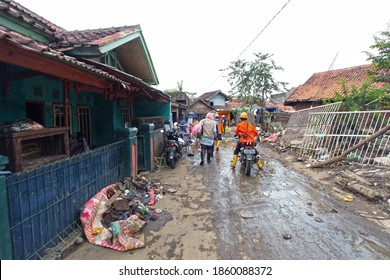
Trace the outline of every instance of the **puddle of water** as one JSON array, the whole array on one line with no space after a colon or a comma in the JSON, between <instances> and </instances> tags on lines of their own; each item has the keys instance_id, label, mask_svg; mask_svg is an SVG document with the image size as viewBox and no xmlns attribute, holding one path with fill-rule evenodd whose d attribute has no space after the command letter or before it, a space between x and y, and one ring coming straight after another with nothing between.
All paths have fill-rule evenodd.
<instances>
[{"instance_id":1,"label":"puddle of water","mask_svg":"<svg viewBox=\"0 0 390 280\"><path fill-rule=\"evenodd\" d=\"M325 181L333 181L337 178L333 177L323 177L325 178L321 178L318 180Z\"/></svg>"},{"instance_id":2,"label":"puddle of water","mask_svg":"<svg viewBox=\"0 0 390 280\"><path fill-rule=\"evenodd\" d=\"M269 197L277 199L287 198L291 198L292 195L294 197L299 196L298 193L293 190L282 190L280 191L273 191L267 192L268 196Z\"/></svg>"}]
</instances>

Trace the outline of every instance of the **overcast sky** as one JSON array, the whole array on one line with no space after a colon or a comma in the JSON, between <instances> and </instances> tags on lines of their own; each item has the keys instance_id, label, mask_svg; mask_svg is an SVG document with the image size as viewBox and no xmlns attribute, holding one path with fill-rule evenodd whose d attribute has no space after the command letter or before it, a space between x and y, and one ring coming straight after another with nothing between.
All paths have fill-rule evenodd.
<instances>
[{"instance_id":1,"label":"overcast sky","mask_svg":"<svg viewBox=\"0 0 390 280\"><path fill-rule=\"evenodd\" d=\"M277 80L289 83L288 87L298 86L306 81L313 73L327 71L333 63L333 69L340 69L369 63L363 51L370 51L369 46L374 43L373 36L379 32L386 30L390 20L390 0L224 0L90 0L69 0L65 1L41 0L18 0L17 2L57 25L69 30L78 30L125 26L140 24L149 51L160 83L157 88L161 90L177 88L177 83L183 80L183 91L200 93L220 89L227 94L230 89L227 79L220 70L228 67L230 63L239 57L248 61L255 59L253 53L272 53L276 64L285 69L274 74Z\"/></svg>"}]
</instances>

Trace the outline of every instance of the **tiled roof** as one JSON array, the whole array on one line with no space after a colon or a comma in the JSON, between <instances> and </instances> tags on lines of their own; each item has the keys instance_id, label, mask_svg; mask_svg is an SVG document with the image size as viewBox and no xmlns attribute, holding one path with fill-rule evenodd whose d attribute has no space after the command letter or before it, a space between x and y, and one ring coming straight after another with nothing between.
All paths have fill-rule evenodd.
<instances>
[{"instance_id":1,"label":"tiled roof","mask_svg":"<svg viewBox=\"0 0 390 280\"><path fill-rule=\"evenodd\" d=\"M18 3L14 1L8 0L0 0L0 10L6 13L13 17L17 18L38 29L52 36L56 37L56 33L64 30L64 29L54 24L24 7Z\"/></svg>"},{"instance_id":2,"label":"tiled roof","mask_svg":"<svg viewBox=\"0 0 390 280\"><path fill-rule=\"evenodd\" d=\"M14 1L8 0L0 0L0 11L8 14L13 17L23 21L32 27L34 27L56 38L57 42L49 46L17 32L0 25L0 41L3 41L12 46L36 53L49 58L104 78L108 80L119 82L125 87L137 85L142 88L145 94L150 93L155 94L169 101L170 97L161 91L151 87L141 79L129 74L111 69L108 65L98 65L88 61L81 61L71 56L66 55L62 52L66 47L70 48L79 46L98 45L100 46L123 37L140 30L139 25L132 26L116 27L101 29L81 31L74 31L68 32L64 29L52 23L41 17ZM63 49L55 49L55 47L63 47Z\"/></svg>"},{"instance_id":3,"label":"tiled roof","mask_svg":"<svg viewBox=\"0 0 390 280\"><path fill-rule=\"evenodd\" d=\"M217 94L221 94L222 95L227 99L226 93L225 95L221 90L216 90L214 91L204 93L198 97L200 98L200 99L208 101L213 97L217 95Z\"/></svg>"},{"instance_id":4,"label":"tiled roof","mask_svg":"<svg viewBox=\"0 0 390 280\"><path fill-rule=\"evenodd\" d=\"M107 71L105 71L85 62L80 61L73 57L64 54L32 39L17 32L11 31L4 27L0 26L0 41L4 41L16 48L20 48L30 52L38 53L43 56L56 60L64 64L69 65L78 69L86 71L109 80L121 83L124 87L129 88L135 85L139 86L144 89L144 94L156 94L169 101L170 97L161 91L151 87L138 78L114 69L110 69L107 65L103 65Z\"/></svg>"},{"instance_id":5,"label":"tiled roof","mask_svg":"<svg viewBox=\"0 0 390 280\"><path fill-rule=\"evenodd\" d=\"M229 101L230 102L226 102L225 105L226 109L230 110L234 110L232 109L240 107L242 106L242 103L239 102Z\"/></svg>"},{"instance_id":6,"label":"tiled roof","mask_svg":"<svg viewBox=\"0 0 390 280\"><path fill-rule=\"evenodd\" d=\"M295 111L293 107L291 106L287 106L280 102L276 102L266 101L265 103L265 107L277 107L279 111Z\"/></svg>"},{"instance_id":7,"label":"tiled roof","mask_svg":"<svg viewBox=\"0 0 390 280\"><path fill-rule=\"evenodd\" d=\"M16 47L24 49L28 51L39 53L44 56L60 61L65 64L71 65L80 69L87 71L114 81L123 82L114 76L109 74L108 73L86 63L79 61L73 57L67 56L62 53L51 48L28 37L16 32L8 30L7 28L0 26L0 40L4 40Z\"/></svg>"},{"instance_id":8,"label":"tiled roof","mask_svg":"<svg viewBox=\"0 0 390 280\"><path fill-rule=\"evenodd\" d=\"M315 73L303 84L293 91L291 95L286 98L285 102L304 101L312 101L328 99L334 97L335 93L342 91L343 83L350 89L352 86L359 87L368 80L367 71L373 69L373 65L363 65L354 67L323 72Z\"/></svg>"},{"instance_id":9,"label":"tiled roof","mask_svg":"<svg viewBox=\"0 0 390 280\"><path fill-rule=\"evenodd\" d=\"M139 24L134 26L129 26L117 27L105 28L90 30L63 31L58 34L61 40L52 44L51 43L51 47L58 49L70 48L77 47L87 47L96 45L99 46L104 45L111 42L119 39L130 34L140 31Z\"/></svg>"},{"instance_id":10,"label":"tiled roof","mask_svg":"<svg viewBox=\"0 0 390 280\"><path fill-rule=\"evenodd\" d=\"M294 108L291 106L287 106L280 102L276 102L266 101L265 103L265 107L277 107L279 111L294 111ZM235 108L240 108L242 105L243 104L235 99L235 101L232 101L226 102L226 109L231 110L232 110Z\"/></svg>"},{"instance_id":11,"label":"tiled roof","mask_svg":"<svg viewBox=\"0 0 390 280\"><path fill-rule=\"evenodd\" d=\"M193 106L196 103L200 102L204 104L206 106L210 108L214 108L208 104L205 100L200 98L201 97L196 97L198 98L191 99L190 102L189 106Z\"/></svg>"}]
</instances>

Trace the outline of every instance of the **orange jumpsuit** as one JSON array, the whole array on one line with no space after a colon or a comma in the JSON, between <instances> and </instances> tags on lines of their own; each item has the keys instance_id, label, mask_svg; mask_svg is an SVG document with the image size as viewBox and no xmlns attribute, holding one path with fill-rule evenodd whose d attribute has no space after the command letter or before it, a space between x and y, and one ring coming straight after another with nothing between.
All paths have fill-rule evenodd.
<instances>
[{"instance_id":1,"label":"orange jumpsuit","mask_svg":"<svg viewBox=\"0 0 390 280\"><path fill-rule=\"evenodd\" d=\"M258 133L258 132L254 126L246 120L242 120L237 126L235 132L235 136L241 135L239 141L242 142L249 140L254 141L256 136L260 135ZM247 138L244 138L244 134L247 134Z\"/></svg>"}]
</instances>

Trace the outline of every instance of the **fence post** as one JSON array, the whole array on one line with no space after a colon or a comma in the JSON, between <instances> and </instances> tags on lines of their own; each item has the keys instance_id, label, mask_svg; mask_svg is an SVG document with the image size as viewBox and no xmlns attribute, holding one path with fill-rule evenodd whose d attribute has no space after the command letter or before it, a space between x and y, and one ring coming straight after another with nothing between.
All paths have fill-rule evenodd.
<instances>
[{"instance_id":1,"label":"fence post","mask_svg":"<svg viewBox=\"0 0 390 280\"><path fill-rule=\"evenodd\" d=\"M0 231L2 235L2 238L0 238L0 260L13 260L12 240L11 242L10 223L9 210L8 195L6 183L6 176L5 178L6 171L2 171L6 168L5 167L9 162L8 157L0 155L0 203L1 207L0 216Z\"/></svg>"},{"instance_id":2,"label":"fence post","mask_svg":"<svg viewBox=\"0 0 390 280\"><path fill-rule=\"evenodd\" d=\"M153 123L149 123L147 124L142 124L139 126L140 134L144 136L144 141L145 141L144 145L145 149L145 166L146 170L151 171L153 170L154 166L154 137L153 139L154 131L154 125Z\"/></svg>"},{"instance_id":3,"label":"fence post","mask_svg":"<svg viewBox=\"0 0 390 280\"><path fill-rule=\"evenodd\" d=\"M125 170L128 170L129 175L135 177L137 173L137 137L138 129L134 127L130 127L132 128L119 128L115 129L115 137L119 140L127 140L126 148L124 152L125 152Z\"/></svg>"}]
</instances>

